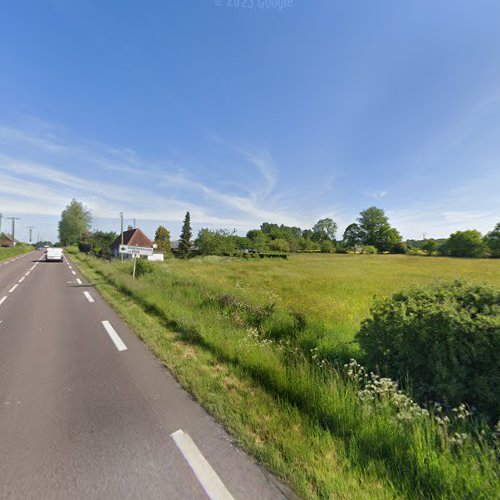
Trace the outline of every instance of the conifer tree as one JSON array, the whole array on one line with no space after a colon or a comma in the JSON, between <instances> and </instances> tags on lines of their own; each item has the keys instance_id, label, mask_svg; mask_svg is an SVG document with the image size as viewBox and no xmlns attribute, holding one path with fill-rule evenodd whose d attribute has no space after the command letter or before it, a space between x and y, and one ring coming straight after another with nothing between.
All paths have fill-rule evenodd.
<instances>
[{"instance_id":1,"label":"conifer tree","mask_svg":"<svg viewBox=\"0 0 500 500\"><path fill-rule=\"evenodd\" d=\"M179 253L182 258L188 258L191 252L192 244L191 237L192 239L192 233L190 221L190 216L189 212L187 212L184 220L180 237L179 244Z\"/></svg>"}]
</instances>

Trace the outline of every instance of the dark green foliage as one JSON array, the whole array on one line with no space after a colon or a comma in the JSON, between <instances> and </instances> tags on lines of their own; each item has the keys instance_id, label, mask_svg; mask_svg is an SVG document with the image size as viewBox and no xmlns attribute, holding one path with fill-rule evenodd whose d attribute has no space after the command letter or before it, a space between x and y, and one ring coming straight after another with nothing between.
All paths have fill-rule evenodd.
<instances>
[{"instance_id":1,"label":"dark green foliage","mask_svg":"<svg viewBox=\"0 0 500 500\"><path fill-rule=\"evenodd\" d=\"M280 252L289 252L290 250L290 246L287 240L279 238L274 240L270 242L269 246L270 250Z\"/></svg>"},{"instance_id":2,"label":"dark green foliage","mask_svg":"<svg viewBox=\"0 0 500 500\"><path fill-rule=\"evenodd\" d=\"M377 254L378 252L377 248L375 246L371 245L363 245L359 247L362 254L371 254L369 255Z\"/></svg>"},{"instance_id":3,"label":"dark green foliage","mask_svg":"<svg viewBox=\"0 0 500 500\"><path fill-rule=\"evenodd\" d=\"M83 206L83 204L73 199L67 207L62 212L58 227L59 233L59 239L63 246L67 246L73 244L78 244L82 236L90 227L92 219L90 210Z\"/></svg>"},{"instance_id":4,"label":"dark green foliage","mask_svg":"<svg viewBox=\"0 0 500 500\"><path fill-rule=\"evenodd\" d=\"M396 243L390 248L390 253L397 254L405 254L407 251L407 244L401 241Z\"/></svg>"},{"instance_id":5,"label":"dark green foliage","mask_svg":"<svg viewBox=\"0 0 500 500\"><path fill-rule=\"evenodd\" d=\"M330 240L326 239L322 241L321 240L320 246L321 252L324 253L331 253L335 251L335 243Z\"/></svg>"},{"instance_id":6,"label":"dark green foliage","mask_svg":"<svg viewBox=\"0 0 500 500\"><path fill-rule=\"evenodd\" d=\"M116 232L110 232L97 231L93 232L84 232L78 245L80 251L92 254L98 257L107 259L111 258L111 246L117 237Z\"/></svg>"},{"instance_id":7,"label":"dark green foliage","mask_svg":"<svg viewBox=\"0 0 500 500\"><path fill-rule=\"evenodd\" d=\"M495 226L494 230L488 233L485 238L485 242L488 247L491 257L496 258L500 258L500 222Z\"/></svg>"},{"instance_id":8,"label":"dark green foliage","mask_svg":"<svg viewBox=\"0 0 500 500\"><path fill-rule=\"evenodd\" d=\"M380 251L389 251L393 245L401 241L401 237L398 231L390 226L388 219L383 210L373 206L361 212L358 222L361 240L364 245L369 245L374 246Z\"/></svg>"},{"instance_id":9,"label":"dark green foliage","mask_svg":"<svg viewBox=\"0 0 500 500\"><path fill-rule=\"evenodd\" d=\"M311 239L315 241L321 242L327 240L331 241L335 239L337 228L337 224L330 218L320 219L313 227L312 230L313 234Z\"/></svg>"},{"instance_id":10,"label":"dark green foliage","mask_svg":"<svg viewBox=\"0 0 500 500\"><path fill-rule=\"evenodd\" d=\"M247 233L247 237L251 242L249 248L254 250L258 252L264 252L268 250L269 247L270 237L261 230L252 230Z\"/></svg>"},{"instance_id":11,"label":"dark green foliage","mask_svg":"<svg viewBox=\"0 0 500 500\"><path fill-rule=\"evenodd\" d=\"M154 242L157 246L157 249L165 254L170 255L171 253L170 232L163 226L159 226L155 233L155 237Z\"/></svg>"},{"instance_id":12,"label":"dark green foliage","mask_svg":"<svg viewBox=\"0 0 500 500\"><path fill-rule=\"evenodd\" d=\"M222 229L212 231L206 228L199 230L197 239L195 241L198 251L202 255L236 255L240 250L240 245L244 245L245 241L239 241L242 240L246 240L246 238L240 238L233 233Z\"/></svg>"},{"instance_id":13,"label":"dark green foliage","mask_svg":"<svg viewBox=\"0 0 500 500\"><path fill-rule=\"evenodd\" d=\"M479 231L475 230L468 230L466 231L457 231L450 236L445 246L447 251L447 254L453 257L486 257L488 249Z\"/></svg>"},{"instance_id":14,"label":"dark green foliage","mask_svg":"<svg viewBox=\"0 0 500 500\"><path fill-rule=\"evenodd\" d=\"M420 248L425 251L429 255L431 255L438 250L439 246L439 244L436 240L432 239L429 239L424 241Z\"/></svg>"},{"instance_id":15,"label":"dark green foliage","mask_svg":"<svg viewBox=\"0 0 500 500\"><path fill-rule=\"evenodd\" d=\"M494 422L500 415L500 289L486 286L472 285L457 281L422 289L415 289L395 294L391 298L377 302L371 310L371 317L364 321L357 337L366 357L366 361L373 369L377 368L383 374L401 381L409 380L415 396L421 401L432 400L456 406L462 402L474 407Z\"/></svg>"},{"instance_id":16,"label":"dark green foliage","mask_svg":"<svg viewBox=\"0 0 500 500\"><path fill-rule=\"evenodd\" d=\"M136 261L136 277L140 277L149 273L153 272L154 264L146 259L141 258L137 258ZM133 266L133 261L132 264Z\"/></svg>"},{"instance_id":17,"label":"dark green foliage","mask_svg":"<svg viewBox=\"0 0 500 500\"><path fill-rule=\"evenodd\" d=\"M346 247L351 249L357 246L362 244L362 235L361 230L358 224L352 222L346 229L343 236L343 242Z\"/></svg>"},{"instance_id":18,"label":"dark green foliage","mask_svg":"<svg viewBox=\"0 0 500 500\"><path fill-rule=\"evenodd\" d=\"M180 257L185 258L189 258L192 248L192 243L191 239L192 237L192 233L190 221L190 214L191 213L187 212L184 220L180 237L179 243L179 247L178 251Z\"/></svg>"}]
</instances>

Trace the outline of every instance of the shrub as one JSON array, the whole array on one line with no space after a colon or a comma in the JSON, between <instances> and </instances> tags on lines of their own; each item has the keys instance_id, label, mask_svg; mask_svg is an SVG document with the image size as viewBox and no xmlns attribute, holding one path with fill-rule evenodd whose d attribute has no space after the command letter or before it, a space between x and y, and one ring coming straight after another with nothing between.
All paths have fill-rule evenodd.
<instances>
[{"instance_id":1,"label":"shrub","mask_svg":"<svg viewBox=\"0 0 500 500\"><path fill-rule=\"evenodd\" d=\"M136 258L136 276L139 277L146 274L151 273L153 270L153 263L145 259L140 258Z\"/></svg>"},{"instance_id":2,"label":"shrub","mask_svg":"<svg viewBox=\"0 0 500 500\"><path fill-rule=\"evenodd\" d=\"M360 248L360 253L365 254L377 254L378 252L377 248L375 246L369 245L362 245Z\"/></svg>"},{"instance_id":3,"label":"shrub","mask_svg":"<svg viewBox=\"0 0 500 500\"><path fill-rule=\"evenodd\" d=\"M368 365L395 379L403 380L407 379L411 386L415 397L422 401L430 399L454 406L464 403L474 407L493 421L500 416L500 372L499 368L500 336L500 289L457 282L397 293L390 298L376 303L371 310L371 316L363 322L357 337L365 354Z\"/></svg>"},{"instance_id":4,"label":"shrub","mask_svg":"<svg viewBox=\"0 0 500 500\"><path fill-rule=\"evenodd\" d=\"M334 243L330 240L324 240L320 242L320 248L322 253L329 253L334 252L335 248Z\"/></svg>"},{"instance_id":5,"label":"shrub","mask_svg":"<svg viewBox=\"0 0 500 500\"><path fill-rule=\"evenodd\" d=\"M405 254L407 251L407 247L405 243L403 242L398 242L394 244L393 244L390 250L391 253L398 254Z\"/></svg>"},{"instance_id":6,"label":"shrub","mask_svg":"<svg viewBox=\"0 0 500 500\"><path fill-rule=\"evenodd\" d=\"M269 247L271 250L281 252L288 252L290 251L290 247L288 242L284 239L277 239L270 242Z\"/></svg>"},{"instance_id":7,"label":"shrub","mask_svg":"<svg viewBox=\"0 0 500 500\"><path fill-rule=\"evenodd\" d=\"M500 258L500 222L495 226L494 230L488 233L485 238L485 242L489 249L490 253L493 258Z\"/></svg>"},{"instance_id":8,"label":"shrub","mask_svg":"<svg viewBox=\"0 0 500 500\"><path fill-rule=\"evenodd\" d=\"M466 231L457 231L451 235L446 244L446 248L449 255L453 257L475 257L477 258L486 256L488 252L487 246L484 242L480 232L476 230L468 230Z\"/></svg>"}]
</instances>

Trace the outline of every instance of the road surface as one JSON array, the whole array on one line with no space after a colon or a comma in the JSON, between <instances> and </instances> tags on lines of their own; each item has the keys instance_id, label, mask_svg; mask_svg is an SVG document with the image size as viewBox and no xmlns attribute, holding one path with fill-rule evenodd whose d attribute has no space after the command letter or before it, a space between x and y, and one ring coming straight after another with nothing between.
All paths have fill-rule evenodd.
<instances>
[{"instance_id":1,"label":"road surface","mask_svg":"<svg viewBox=\"0 0 500 500\"><path fill-rule=\"evenodd\" d=\"M73 498L251 499L283 498L291 495L285 487L232 444L228 435L209 415L200 408L80 274L72 263L45 263L41 251L32 253L0 263L0 498L18 499Z\"/></svg>"}]
</instances>

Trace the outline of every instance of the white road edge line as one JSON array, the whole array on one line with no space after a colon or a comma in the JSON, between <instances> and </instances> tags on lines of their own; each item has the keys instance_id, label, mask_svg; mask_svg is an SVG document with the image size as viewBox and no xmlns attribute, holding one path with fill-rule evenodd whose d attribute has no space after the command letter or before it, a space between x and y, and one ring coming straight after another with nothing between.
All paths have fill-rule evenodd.
<instances>
[{"instance_id":1,"label":"white road edge line","mask_svg":"<svg viewBox=\"0 0 500 500\"><path fill-rule=\"evenodd\" d=\"M21 277L19 281L18 282L18 283L22 283L24 281L25 277L24 275L23 277Z\"/></svg>"},{"instance_id":2,"label":"white road edge line","mask_svg":"<svg viewBox=\"0 0 500 500\"><path fill-rule=\"evenodd\" d=\"M94 303L95 302L93 298L88 291L84 291L83 293L88 301L91 303Z\"/></svg>"},{"instance_id":3,"label":"white road edge line","mask_svg":"<svg viewBox=\"0 0 500 500\"><path fill-rule=\"evenodd\" d=\"M18 286L18 284L15 284L9 291L8 293L12 293Z\"/></svg>"},{"instance_id":4,"label":"white road edge line","mask_svg":"<svg viewBox=\"0 0 500 500\"><path fill-rule=\"evenodd\" d=\"M106 321L102 321L103 326L118 350L118 351L122 351L127 350L127 347L123 342L112 326L109 321L105 320Z\"/></svg>"},{"instance_id":5,"label":"white road edge line","mask_svg":"<svg viewBox=\"0 0 500 500\"><path fill-rule=\"evenodd\" d=\"M76 272L75 271L71 271L73 275L76 275Z\"/></svg>"},{"instance_id":6,"label":"white road edge line","mask_svg":"<svg viewBox=\"0 0 500 500\"><path fill-rule=\"evenodd\" d=\"M199 450L194 442L188 434L181 430L179 430L171 434L171 436L203 488L208 497L213 500L233 500L232 496L219 477Z\"/></svg>"},{"instance_id":7,"label":"white road edge line","mask_svg":"<svg viewBox=\"0 0 500 500\"><path fill-rule=\"evenodd\" d=\"M82 285L82 281L80 279L76 279L77 284Z\"/></svg>"},{"instance_id":8,"label":"white road edge line","mask_svg":"<svg viewBox=\"0 0 500 500\"><path fill-rule=\"evenodd\" d=\"M5 301L7 298L7 296L5 296L1 299L0 300L0 305L2 305Z\"/></svg>"}]
</instances>

